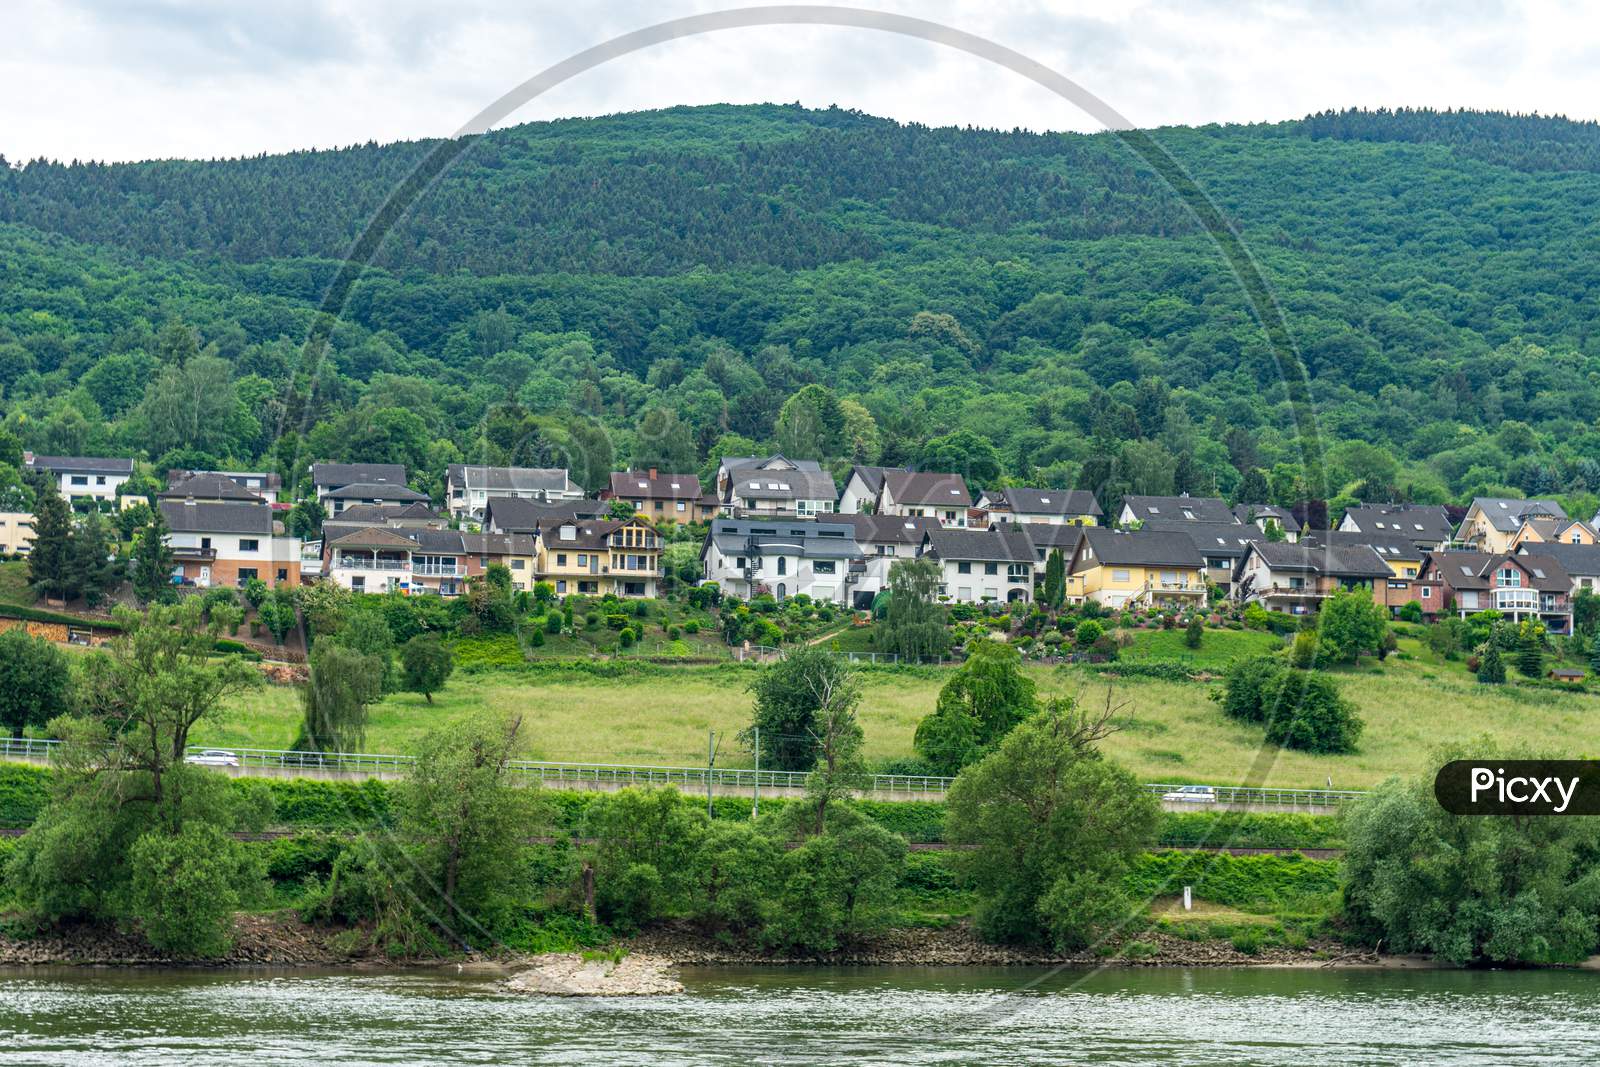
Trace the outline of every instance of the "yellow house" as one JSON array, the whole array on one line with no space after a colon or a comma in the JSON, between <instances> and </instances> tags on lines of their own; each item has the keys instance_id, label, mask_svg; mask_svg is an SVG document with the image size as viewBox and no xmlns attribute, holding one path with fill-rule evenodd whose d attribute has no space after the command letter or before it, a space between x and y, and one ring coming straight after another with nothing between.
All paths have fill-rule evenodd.
<instances>
[{"instance_id":1,"label":"yellow house","mask_svg":"<svg viewBox=\"0 0 1600 1067\"><path fill-rule=\"evenodd\" d=\"M1580 520L1557 518L1553 516L1532 516L1524 519L1510 543L1509 551L1515 552L1523 543L1553 543L1587 545L1595 545L1600 539L1590 525Z\"/></svg>"},{"instance_id":2,"label":"yellow house","mask_svg":"<svg viewBox=\"0 0 1600 1067\"><path fill-rule=\"evenodd\" d=\"M1568 520L1564 510L1554 500L1534 500L1480 497L1474 499L1456 534L1456 541L1464 543L1477 551L1500 554L1509 552L1518 534L1529 520L1540 519Z\"/></svg>"},{"instance_id":3,"label":"yellow house","mask_svg":"<svg viewBox=\"0 0 1600 1067\"><path fill-rule=\"evenodd\" d=\"M34 514L23 512L0 512L0 555L24 555L30 550L34 536Z\"/></svg>"},{"instance_id":4,"label":"yellow house","mask_svg":"<svg viewBox=\"0 0 1600 1067\"><path fill-rule=\"evenodd\" d=\"M637 517L624 520L576 519L543 523L537 529L535 577L553 584L557 595L577 594L599 596L610 594L625 597L656 597L663 540L647 522Z\"/></svg>"},{"instance_id":5,"label":"yellow house","mask_svg":"<svg viewBox=\"0 0 1600 1067\"><path fill-rule=\"evenodd\" d=\"M1114 608L1155 607L1204 607L1207 593L1203 561L1191 537L1183 533L1171 531L1127 531L1098 527L1087 527L1068 568L1068 593Z\"/></svg>"}]
</instances>

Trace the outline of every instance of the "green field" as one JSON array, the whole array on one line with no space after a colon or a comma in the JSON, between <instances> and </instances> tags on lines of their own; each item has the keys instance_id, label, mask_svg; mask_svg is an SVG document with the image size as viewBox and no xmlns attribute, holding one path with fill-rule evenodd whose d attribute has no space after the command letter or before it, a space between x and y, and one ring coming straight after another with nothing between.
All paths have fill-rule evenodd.
<instances>
[{"instance_id":1,"label":"green field","mask_svg":"<svg viewBox=\"0 0 1600 1067\"><path fill-rule=\"evenodd\" d=\"M1391 775L1426 771L1438 746L1488 736L1507 744L1580 757L1600 752L1600 696L1479 686L1460 666L1394 660L1340 673L1339 679L1368 722L1359 753L1328 758L1262 747L1258 730L1226 719L1207 695L1211 685L1140 679L1108 680L1074 668L1029 668L1044 695L1071 695L1099 705L1109 689L1125 725L1104 744L1107 752L1147 780L1306 786L1367 787ZM729 666L663 669L615 680L573 673L459 672L431 706L411 693L391 696L373 709L366 748L380 752L408 751L435 722L485 709L526 715L530 757L563 761L703 766L708 729L728 736L719 759L729 765L750 764L733 746L732 735L749 720L748 670ZM934 706L944 674L932 669L913 671L869 670L861 714L871 759L910 756L916 722ZM294 690L275 686L251 695L196 737L197 743L282 748L293 742L300 710Z\"/></svg>"}]
</instances>

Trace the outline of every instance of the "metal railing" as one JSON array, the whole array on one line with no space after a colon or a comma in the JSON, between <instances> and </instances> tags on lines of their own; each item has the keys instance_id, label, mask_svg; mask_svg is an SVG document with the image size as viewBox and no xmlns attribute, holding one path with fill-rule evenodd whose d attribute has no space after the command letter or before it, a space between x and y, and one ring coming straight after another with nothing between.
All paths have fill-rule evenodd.
<instances>
[{"instance_id":1,"label":"metal railing","mask_svg":"<svg viewBox=\"0 0 1600 1067\"><path fill-rule=\"evenodd\" d=\"M804 789L807 772L741 768L646 766L516 760L509 764L511 772L530 781L601 787L642 786L674 786L703 789L708 785L737 789L769 788ZM413 756L377 753L307 752L220 746L190 746L189 753L220 752L238 760L241 768L332 771L373 774L402 772L416 762ZM1363 791L1343 790L1210 786L1216 804L1255 804L1310 808L1333 808L1366 795ZM867 792L908 795L946 794L955 779L948 777L908 775L872 775ZM30 738L0 738L0 759L48 759L60 741ZM1159 796L1180 791L1182 783L1149 783L1143 788Z\"/></svg>"}]
</instances>

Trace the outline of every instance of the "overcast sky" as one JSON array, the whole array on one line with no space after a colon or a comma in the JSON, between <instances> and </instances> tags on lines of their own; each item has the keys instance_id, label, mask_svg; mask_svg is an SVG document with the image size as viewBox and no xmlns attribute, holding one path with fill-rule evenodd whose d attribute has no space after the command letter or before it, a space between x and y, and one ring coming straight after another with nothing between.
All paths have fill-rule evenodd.
<instances>
[{"instance_id":1,"label":"overcast sky","mask_svg":"<svg viewBox=\"0 0 1600 1067\"><path fill-rule=\"evenodd\" d=\"M5 0L0 9L0 153L14 161L40 156L102 160L224 156L449 134L514 85L584 47L665 18L739 4L676 0L582 3L517 0ZM1343 106L1459 106L1600 118L1600 17L1578 3L1421 2L1406 6L1377 2L1077 2L860 0L860 4L934 19L1013 47L1073 78L1140 126L1272 120ZM1081 112L1008 72L929 43L858 30L788 28L739 30L664 45L587 72L516 113L510 122L718 101L831 103L923 123L1064 129L1096 128Z\"/></svg>"}]
</instances>

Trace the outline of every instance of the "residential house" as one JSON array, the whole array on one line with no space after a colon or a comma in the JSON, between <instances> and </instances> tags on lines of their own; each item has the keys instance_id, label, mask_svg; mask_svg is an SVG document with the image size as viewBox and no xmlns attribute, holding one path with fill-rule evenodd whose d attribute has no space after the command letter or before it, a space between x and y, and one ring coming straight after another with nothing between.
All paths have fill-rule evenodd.
<instances>
[{"instance_id":1,"label":"residential house","mask_svg":"<svg viewBox=\"0 0 1600 1067\"><path fill-rule=\"evenodd\" d=\"M1051 551L1059 551L1064 565L1074 557L1083 535L1083 527L1075 524L1061 524L1022 522L1017 524L1034 548L1037 573L1043 577ZM1006 523L996 523L997 526L1010 525Z\"/></svg>"},{"instance_id":2,"label":"residential house","mask_svg":"<svg viewBox=\"0 0 1600 1067\"><path fill-rule=\"evenodd\" d=\"M1429 617L1438 613L1441 591L1437 582L1420 578L1428 553L1402 532L1368 533L1334 530L1305 536L1300 543L1344 548L1366 546L1372 548L1392 572L1382 581L1373 581L1374 601L1395 613L1408 602L1415 600Z\"/></svg>"},{"instance_id":3,"label":"residential house","mask_svg":"<svg viewBox=\"0 0 1600 1067\"><path fill-rule=\"evenodd\" d=\"M1428 552L1443 549L1454 537L1455 526L1444 506L1384 503L1359 505L1347 509L1337 528L1339 532L1373 535L1387 538L1396 535L1408 537L1418 549Z\"/></svg>"},{"instance_id":4,"label":"residential house","mask_svg":"<svg viewBox=\"0 0 1600 1067\"><path fill-rule=\"evenodd\" d=\"M538 580L552 582L558 595L571 593L596 596L655 597L661 569L660 558L664 543L660 535L648 523L637 517L624 520L589 520L551 521L541 525L537 532L537 559L535 574Z\"/></svg>"},{"instance_id":5,"label":"residential house","mask_svg":"<svg viewBox=\"0 0 1600 1067\"><path fill-rule=\"evenodd\" d=\"M282 490L282 479L277 473L240 471L168 470L168 488L174 487L174 483L196 476L214 476L228 479L258 498L270 504L278 503Z\"/></svg>"},{"instance_id":6,"label":"residential house","mask_svg":"<svg viewBox=\"0 0 1600 1067\"><path fill-rule=\"evenodd\" d=\"M382 526L394 529L417 528L443 529L448 526L448 520L425 503L414 502L406 505L356 505L344 509L336 519L324 524L354 527Z\"/></svg>"},{"instance_id":7,"label":"residential house","mask_svg":"<svg viewBox=\"0 0 1600 1067\"><path fill-rule=\"evenodd\" d=\"M465 553L468 580L484 574L490 566L497 564L506 567L511 575L513 590L530 590L540 578L537 573L538 559L538 538L529 534L461 533Z\"/></svg>"},{"instance_id":8,"label":"residential house","mask_svg":"<svg viewBox=\"0 0 1600 1067\"><path fill-rule=\"evenodd\" d=\"M876 557L893 558L914 558L918 553L926 531L943 527L938 518L853 513L829 516L828 523L847 523L854 528L854 539L868 559Z\"/></svg>"},{"instance_id":9,"label":"residential house","mask_svg":"<svg viewBox=\"0 0 1600 1067\"><path fill-rule=\"evenodd\" d=\"M719 509L715 495L703 494L698 476L690 474L659 474L655 467L645 471L612 472L609 487L600 494L603 500L618 499L628 502L636 511L655 522L669 521L678 523L707 521L715 516Z\"/></svg>"},{"instance_id":10,"label":"residential house","mask_svg":"<svg viewBox=\"0 0 1600 1067\"><path fill-rule=\"evenodd\" d=\"M86 498L99 502L115 501L119 490L133 476L133 460L117 458L52 456L43 456L24 452L24 468L48 472L56 482L61 495L71 501Z\"/></svg>"},{"instance_id":11,"label":"residential house","mask_svg":"<svg viewBox=\"0 0 1600 1067\"><path fill-rule=\"evenodd\" d=\"M572 482L567 469L551 468L497 467L465 464L451 464L447 466L445 492L448 510L456 520L481 520L489 501L500 499L516 499L546 503L579 500L585 496L583 488Z\"/></svg>"},{"instance_id":12,"label":"residential house","mask_svg":"<svg viewBox=\"0 0 1600 1067\"><path fill-rule=\"evenodd\" d=\"M1446 608L1463 617L1485 610L1494 610L1514 622L1538 618L1552 634L1570 634L1572 623L1571 597L1574 581L1561 563L1548 554L1515 554L1472 551L1450 551L1431 554L1422 575L1442 581Z\"/></svg>"},{"instance_id":13,"label":"residential house","mask_svg":"<svg viewBox=\"0 0 1600 1067\"><path fill-rule=\"evenodd\" d=\"M539 527L551 521L597 520L606 513L607 505L597 500L582 499L548 503L539 503L518 498L506 497L493 499L486 503L481 523L484 532L504 534L535 534Z\"/></svg>"},{"instance_id":14,"label":"residential house","mask_svg":"<svg viewBox=\"0 0 1600 1067\"><path fill-rule=\"evenodd\" d=\"M1070 593L1113 608L1152 607L1204 607L1208 590L1203 573L1205 562L1190 535L1169 530L1116 530L1100 527L1086 527L1076 553L1068 566Z\"/></svg>"},{"instance_id":15,"label":"residential house","mask_svg":"<svg viewBox=\"0 0 1600 1067\"><path fill-rule=\"evenodd\" d=\"M1253 543L1267 540L1266 532L1253 523L1193 522L1181 519L1147 519L1142 526L1144 531L1177 533L1189 537L1204 563L1204 579L1219 588L1224 596L1232 597L1234 576L1237 566Z\"/></svg>"},{"instance_id":16,"label":"residential house","mask_svg":"<svg viewBox=\"0 0 1600 1067\"><path fill-rule=\"evenodd\" d=\"M972 497L961 475L930 472L888 471L884 476L873 512L880 515L906 517L929 517L938 519L943 527L966 528Z\"/></svg>"},{"instance_id":17,"label":"residential house","mask_svg":"<svg viewBox=\"0 0 1600 1067\"><path fill-rule=\"evenodd\" d=\"M863 551L855 539L855 525L830 519L810 521L773 516L714 520L701 551L705 580L717 582L723 591L746 599L767 592L781 600L804 593L814 599L849 604L862 572L852 570L852 563L862 561Z\"/></svg>"},{"instance_id":18,"label":"residential house","mask_svg":"<svg viewBox=\"0 0 1600 1067\"><path fill-rule=\"evenodd\" d=\"M1291 510L1277 505L1241 503L1234 506L1233 513L1241 524L1253 524L1265 533L1274 525L1284 534L1284 540L1293 543L1298 541L1302 532L1302 525Z\"/></svg>"},{"instance_id":19,"label":"residential house","mask_svg":"<svg viewBox=\"0 0 1600 1067\"><path fill-rule=\"evenodd\" d=\"M379 527L365 527L334 536L324 536L325 576L356 593L378 593L408 591L413 583L413 557L420 547L406 532Z\"/></svg>"},{"instance_id":20,"label":"residential house","mask_svg":"<svg viewBox=\"0 0 1600 1067\"><path fill-rule=\"evenodd\" d=\"M385 483L355 483L330 490L322 500L329 515L337 517L349 508L362 505L387 506L403 506L414 503L429 504L427 495L401 484Z\"/></svg>"},{"instance_id":21,"label":"residential house","mask_svg":"<svg viewBox=\"0 0 1600 1067\"><path fill-rule=\"evenodd\" d=\"M0 512L0 556L11 555L26 555L30 551L34 535L34 514L23 512Z\"/></svg>"},{"instance_id":22,"label":"residential house","mask_svg":"<svg viewBox=\"0 0 1600 1067\"><path fill-rule=\"evenodd\" d=\"M350 485L385 485L403 487L407 485L407 471L401 464L317 462L309 466L313 491L317 500L322 503L334 491Z\"/></svg>"},{"instance_id":23,"label":"residential house","mask_svg":"<svg viewBox=\"0 0 1600 1067\"><path fill-rule=\"evenodd\" d=\"M414 526L388 529L414 542L410 557L410 583L402 590L409 594L434 593L448 598L465 592L465 583L470 574L469 564L471 554L460 531L430 526Z\"/></svg>"},{"instance_id":24,"label":"residential house","mask_svg":"<svg viewBox=\"0 0 1600 1067\"><path fill-rule=\"evenodd\" d=\"M876 505L886 473L910 473L906 468L860 465L855 465L851 469L839 498L837 512L844 514L857 514L872 510Z\"/></svg>"},{"instance_id":25,"label":"residential house","mask_svg":"<svg viewBox=\"0 0 1600 1067\"><path fill-rule=\"evenodd\" d=\"M1555 500L1534 500L1480 497L1474 499L1453 540L1475 551L1500 554L1510 551L1513 541L1527 520L1537 518L1567 519L1566 513Z\"/></svg>"},{"instance_id":26,"label":"residential house","mask_svg":"<svg viewBox=\"0 0 1600 1067\"><path fill-rule=\"evenodd\" d=\"M1509 551L1518 551L1523 544L1550 544L1593 545L1600 542L1594 527L1582 520L1544 515L1534 515L1526 518L1510 542Z\"/></svg>"},{"instance_id":27,"label":"residential house","mask_svg":"<svg viewBox=\"0 0 1600 1067\"><path fill-rule=\"evenodd\" d=\"M1010 521L1025 524L1075 525L1098 525L1103 512L1093 493L1086 490L1039 489L1020 487L984 491L977 502L977 507L988 512L991 524L1002 521Z\"/></svg>"},{"instance_id":28,"label":"residential house","mask_svg":"<svg viewBox=\"0 0 1600 1067\"><path fill-rule=\"evenodd\" d=\"M301 546L299 538L287 535L268 504L261 500L216 502L187 499L161 499L158 504L162 517L169 529L168 542L174 557L173 580L202 587L220 586L241 587L253 577L271 586L298 586L301 581Z\"/></svg>"},{"instance_id":29,"label":"residential house","mask_svg":"<svg viewBox=\"0 0 1600 1067\"><path fill-rule=\"evenodd\" d=\"M213 472L199 472L169 471L167 488L158 493L159 499L192 500L217 503L225 502L266 503L260 495L251 491L228 476Z\"/></svg>"},{"instance_id":30,"label":"residential house","mask_svg":"<svg viewBox=\"0 0 1600 1067\"><path fill-rule=\"evenodd\" d=\"M716 493L722 513L736 517L750 515L760 518L769 515L793 515L803 517L835 512L838 490L831 476L814 460L791 460L781 455L768 457L725 457L719 466Z\"/></svg>"},{"instance_id":31,"label":"residential house","mask_svg":"<svg viewBox=\"0 0 1600 1067\"><path fill-rule=\"evenodd\" d=\"M931 529L925 532L919 556L936 560L942 568L940 593L949 600L961 603L1007 603L1032 601L1037 570L1037 550L1020 527L1008 524L981 530L967 529Z\"/></svg>"},{"instance_id":32,"label":"residential house","mask_svg":"<svg viewBox=\"0 0 1600 1067\"><path fill-rule=\"evenodd\" d=\"M1235 523L1239 521L1225 502L1218 498L1196 497L1184 494L1177 496L1154 496L1130 495L1125 497L1118 521L1123 525L1152 520L1179 520L1192 522Z\"/></svg>"},{"instance_id":33,"label":"residential house","mask_svg":"<svg viewBox=\"0 0 1600 1067\"><path fill-rule=\"evenodd\" d=\"M1569 590L1574 596L1580 589L1600 594L1600 546L1564 543L1536 544L1526 543L1518 548L1518 555L1539 555L1553 560L1566 571L1571 582Z\"/></svg>"},{"instance_id":34,"label":"residential house","mask_svg":"<svg viewBox=\"0 0 1600 1067\"><path fill-rule=\"evenodd\" d=\"M1323 602L1341 590L1359 590L1378 599L1378 592L1394 573L1390 567L1369 544L1333 545L1261 541L1252 544L1236 570L1234 586L1239 601L1261 603L1266 609L1297 615L1317 612Z\"/></svg>"}]
</instances>

